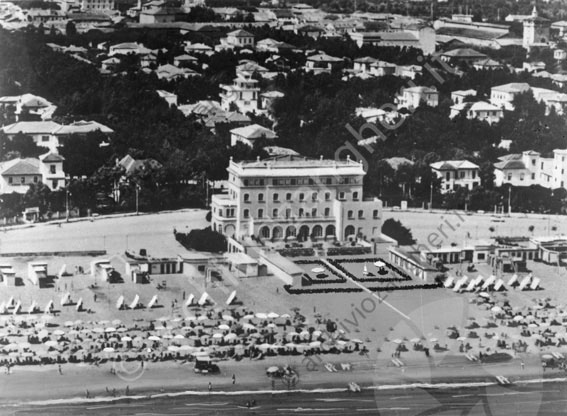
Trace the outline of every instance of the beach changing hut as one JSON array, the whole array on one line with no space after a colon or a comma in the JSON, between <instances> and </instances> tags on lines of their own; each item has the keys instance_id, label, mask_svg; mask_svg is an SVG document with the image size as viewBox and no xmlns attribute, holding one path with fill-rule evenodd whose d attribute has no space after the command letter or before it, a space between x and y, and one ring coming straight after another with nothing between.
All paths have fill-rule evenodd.
<instances>
[{"instance_id":1,"label":"beach changing hut","mask_svg":"<svg viewBox=\"0 0 567 416\"><path fill-rule=\"evenodd\" d=\"M95 260L91 262L91 274L95 279L99 279L103 281L111 281L114 271L114 269L111 265L109 260Z\"/></svg>"},{"instance_id":2,"label":"beach changing hut","mask_svg":"<svg viewBox=\"0 0 567 416\"><path fill-rule=\"evenodd\" d=\"M34 285L38 286L42 286L41 282L44 282L47 277L48 269L48 264L44 262L35 261L28 263L28 278Z\"/></svg>"},{"instance_id":3,"label":"beach changing hut","mask_svg":"<svg viewBox=\"0 0 567 416\"><path fill-rule=\"evenodd\" d=\"M521 282L519 286L519 290L522 291L526 289L530 283L531 279L531 275L527 275Z\"/></svg>"}]
</instances>

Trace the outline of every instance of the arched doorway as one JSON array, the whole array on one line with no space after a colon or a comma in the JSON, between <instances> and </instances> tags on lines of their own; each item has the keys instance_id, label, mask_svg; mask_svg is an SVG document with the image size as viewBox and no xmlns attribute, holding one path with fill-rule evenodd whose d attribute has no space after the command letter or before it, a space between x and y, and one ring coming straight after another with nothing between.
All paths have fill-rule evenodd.
<instances>
[{"instance_id":1,"label":"arched doorway","mask_svg":"<svg viewBox=\"0 0 567 416\"><path fill-rule=\"evenodd\" d=\"M314 238L319 238L323 236L323 230L322 226L318 225L316 225L313 227L312 234Z\"/></svg>"},{"instance_id":2,"label":"arched doorway","mask_svg":"<svg viewBox=\"0 0 567 416\"><path fill-rule=\"evenodd\" d=\"M299 240L302 241L306 240L309 236L309 227L306 225L304 225L300 227L298 237Z\"/></svg>"},{"instance_id":3,"label":"arched doorway","mask_svg":"<svg viewBox=\"0 0 567 416\"><path fill-rule=\"evenodd\" d=\"M345 230L344 238L347 239L351 236L354 236L355 232L355 230L354 226L350 225L346 227Z\"/></svg>"},{"instance_id":4,"label":"arched doorway","mask_svg":"<svg viewBox=\"0 0 567 416\"><path fill-rule=\"evenodd\" d=\"M233 237L235 233L235 229L234 225L230 224L225 226L224 234L229 237Z\"/></svg>"},{"instance_id":5,"label":"arched doorway","mask_svg":"<svg viewBox=\"0 0 567 416\"><path fill-rule=\"evenodd\" d=\"M263 226L260 230L260 234L261 238L270 238L270 231L269 227L265 226Z\"/></svg>"},{"instance_id":6,"label":"arched doorway","mask_svg":"<svg viewBox=\"0 0 567 416\"><path fill-rule=\"evenodd\" d=\"M281 239L282 237L283 232L281 227L279 226L275 226L273 230L272 237L274 239Z\"/></svg>"},{"instance_id":7,"label":"arched doorway","mask_svg":"<svg viewBox=\"0 0 567 416\"><path fill-rule=\"evenodd\" d=\"M291 225L293 226L288 226L286 230L286 237L295 237L297 232L295 226Z\"/></svg>"},{"instance_id":8,"label":"arched doorway","mask_svg":"<svg viewBox=\"0 0 567 416\"><path fill-rule=\"evenodd\" d=\"M326 228L325 235L328 237L334 237L335 235L335 226L333 225L328 225Z\"/></svg>"}]
</instances>

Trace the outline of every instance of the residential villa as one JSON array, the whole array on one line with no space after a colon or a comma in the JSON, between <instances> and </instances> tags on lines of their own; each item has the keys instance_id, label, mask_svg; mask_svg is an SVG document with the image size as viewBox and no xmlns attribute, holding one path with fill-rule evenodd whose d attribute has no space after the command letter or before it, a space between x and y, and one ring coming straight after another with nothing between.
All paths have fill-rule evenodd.
<instances>
[{"instance_id":1,"label":"residential villa","mask_svg":"<svg viewBox=\"0 0 567 416\"><path fill-rule=\"evenodd\" d=\"M225 111L230 111L231 104L234 104L242 114L249 112L254 112L258 110L258 104L260 88L258 86L258 81L252 78L251 75L242 74L234 78L232 85L221 84L219 88L223 91L220 93L221 103L221 108Z\"/></svg>"},{"instance_id":2,"label":"residential villa","mask_svg":"<svg viewBox=\"0 0 567 416\"><path fill-rule=\"evenodd\" d=\"M516 96L523 93L528 92L531 88L529 84L525 83L511 83L497 86L491 88L491 96L490 100L491 104L504 109L512 111L514 110L513 102Z\"/></svg>"},{"instance_id":3,"label":"residential villa","mask_svg":"<svg viewBox=\"0 0 567 416\"><path fill-rule=\"evenodd\" d=\"M460 104L464 103L468 96L469 97L476 97L477 93L477 91L473 89L468 89L470 90L461 90L453 91L451 94L451 100L452 100L454 104Z\"/></svg>"},{"instance_id":4,"label":"residential villa","mask_svg":"<svg viewBox=\"0 0 567 416\"><path fill-rule=\"evenodd\" d=\"M360 47L367 44L381 46L387 46L407 48L413 48L420 49L424 55L432 55L435 51L436 34L433 28L426 26L416 27L418 26L396 31L384 31L366 32L362 31L349 33L350 38Z\"/></svg>"},{"instance_id":5,"label":"residential villa","mask_svg":"<svg viewBox=\"0 0 567 416\"><path fill-rule=\"evenodd\" d=\"M248 47L254 49L255 43L254 35L242 29L238 29L227 34L226 37L221 39L221 44L217 45L222 49L228 49Z\"/></svg>"},{"instance_id":6,"label":"residential villa","mask_svg":"<svg viewBox=\"0 0 567 416\"><path fill-rule=\"evenodd\" d=\"M440 192L444 194L458 189L459 188L465 188L471 190L480 184L479 166L466 160L450 160L448 161L441 161L430 164L433 171L441 181L441 187Z\"/></svg>"},{"instance_id":7,"label":"residential villa","mask_svg":"<svg viewBox=\"0 0 567 416\"><path fill-rule=\"evenodd\" d=\"M437 107L439 103L439 92L434 88L422 86L415 86L417 87L403 88L402 90L402 94L397 97L398 103L398 108L414 109L423 104L425 104L431 107Z\"/></svg>"},{"instance_id":8,"label":"residential villa","mask_svg":"<svg viewBox=\"0 0 567 416\"><path fill-rule=\"evenodd\" d=\"M510 184L514 186L525 186L538 185L549 189L566 188L567 178L567 149L555 149L551 158L542 157L539 152L531 151L525 151L520 154L511 154L503 156L498 159L501 161L494 164L495 170L495 186L501 186L505 184Z\"/></svg>"},{"instance_id":9,"label":"residential villa","mask_svg":"<svg viewBox=\"0 0 567 416\"><path fill-rule=\"evenodd\" d=\"M30 119L30 117L39 120L50 120L52 115L57 107L53 104L44 98L30 93L17 96L8 96L0 97L0 109L11 111L16 116L16 120L19 121L23 117Z\"/></svg>"},{"instance_id":10,"label":"residential villa","mask_svg":"<svg viewBox=\"0 0 567 416\"><path fill-rule=\"evenodd\" d=\"M253 124L247 126L233 129L230 131L231 135L231 146L235 146L239 142L252 147L254 146L254 142L260 139L265 139L271 143L277 136L275 132L257 124Z\"/></svg>"},{"instance_id":11,"label":"residential villa","mask_svg":"<svg viewBox=\"0 0 567 416\"><path fill-rule=\"evenodd\" d=\"M504 117L504 110L489 103L482 101L473 103L469 102L464 102L451 106L451 111L450 118L455 118L458 114L465 113L468 119L477 119L481 121L485 121L490 124L497 123Z\"/></svg>"},{"instance_id":12,"label":"residential villa","mask_svg":"<svg viewBox=\"0 0 567 416\"><path fill-rule=\"evenodd\" d=\"M310 237L314 239L333 238L344 240L364 235L368 239L379 237L381 233L382 203L378 198L363 199L363 179L365 174L362 163L348 159L344 161L335 160L311 159L301 156L287 155L249 162L235 162L231 160L228 169L229 176L228 195L212 195L212 229L239 240L251 236L272 240L295 239L305 240Z\"/></svg>"},{"instance_id":13,"label":"residential villa","mask_svg":"<svg viewBox=\"0 0 567 416\"><path fill-rule=\"evenodd\" d=\"M28 191L30 184L44 183L50 190L55 191L65 187L66 176L63 169L63 164L64 158L58 154L49 152L37 158L18 158L3 162L0 162L0 194L4 194L15 193L24 194Z\"/></svg>"},{"instance_id":14,"label":"residential villa","mask_svg":"<svg viewBox=\"0 0 567 416\"><path fill-rule=\"evenodd\" d=\"M333 57L323 53L309 56L306 61L305 70L307 72L313 72L314 74L327 73L331 73L333 70L341 68L344 61L341 58Z\"/></svg>"}]
</instances>

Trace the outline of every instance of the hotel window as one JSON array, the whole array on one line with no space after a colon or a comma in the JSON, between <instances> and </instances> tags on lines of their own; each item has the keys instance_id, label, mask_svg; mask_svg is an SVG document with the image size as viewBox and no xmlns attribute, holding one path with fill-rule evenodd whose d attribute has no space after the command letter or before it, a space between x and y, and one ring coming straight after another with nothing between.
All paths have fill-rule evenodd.
<instances>
[{"instance_id":1,"label":"hotel window","mask_svg":"<svg viewBox=\"0 0 567 416\"><path fill-rule=\"evenodd\" d=\"M304 213L304 209L303 208L299 208L298 213L299 217L303 217Z\"/></svg>"},{"instance_id":2,"label":"hotel window","mask_svg":"<svg viewBox=\"0 0 567 416\"><path fill-rule=\"evenodd\" d=\"M374 219L378 219L379 217L379 211L377 210L373 210L373 217Z\"/></svg>"},{"instance_id":3,"label":"hotel window","mask_svg":"<svg viewBox=\"0 0 567 416\"><path fill-rule=\"evenodd\" d=\"M364 214L363 210L359 210L358 213L358 217L359 219L363 219L364 218Z\"/></svg>"},{"instance_id":4,"label":"hotel window","mask_svg":"<svg viewBox=\"0 0 567 416\"><path fill-rule=\"evenodd\" d=\"M318 196L317 192L314 192L312 195L312 199L313 201L317 201Z\"/></svg>"},{"instance_id":5,"label":"hotel window","mask_svg":"<svg viewBox=\"0 0 567 416\"><path fill-rule=\"evenodd\" d=\"M354 218L354 214L352 210L349 210L348 213L348 219L352 219Z\"/></svg>"},{"instance_id":6,"label":"hotel window","mask_svg":"<svg viewBox=\"0 0 567 416\"><path fill-rule=\"evenodd\" d=\"M292 197L292 194L291 193L287 193L286 195L286 199L287 201L291 201Z\"/></svg>"},{"instance_id":7,"label":"hotel window","mask_svg":"<svg viewBox=\"0 0 567 416\"><path fill-rule=\"evenodd\" d=\"M508 181L511 181L512 179L512 175L510 172L508 175Z\"/></svg>"},{"instance_id":8,"label":"hotel window","mask_svg":"<svg viewBox=\"0 0 567 416\"><path fill-rule=\"evenodd\" d=\"M55 174L56 172L56 165L50 165L50 172L51 174Z\"/></svg>"},{"instance_id":9,"label":"hotel window","mask_svg":"<svg viewBox=\"0 0 567 416\"><path fill-rule=\"evenodd\" d=\"M9 176L8 179L8 183L11 184L13 183L13 177Z\"/></svg>"},{"instance_id":10,"label":"hotel window","mask_svg":"<svg viewBox=\"0 0 567 416\"><path fill-rule=\"evenodd\" d=\"M273 195L273 201L275 202L279 202L279 194L275 193Z\"/></svg>"},{"instance_id":11,"label":"hotel window","mask_svg":"<svg viewBox=\"0 0 567 416\"><path fill-rule=\"evenodd\" d=\"M327 217L330 215L330 208L325 208L324 212L324 216Z\"/></svg>"},{"instance_id":12,"label":"hotel window","mask_svg":"<svg viewBox=\"0 0 567 416\"><path fill-rule=\"evenodd\" d=\"M263 218L263 213L264 213L263 209L258 209L258 218Z\"/></svg>"},{"instance_id":13,"label":"hotel window","mask_svg":"<svg viewBox=\"0 0 567 416\"><path fill-rule=\"evenodd\" d=\"M58 180L52 180L52 188L55 189L58 187Z\"/></svg>"},{"instance_id":14,"label":"hotel window","mask_svg":"<svg viewBox=\"0 0 567 416\"><path fill-rule=\"evenodd\" d=\"M523 181L524 179L524 175L525 177L524 173L521 173L520 176L520 180Z\"/></svg>"},{"instance_id":15,"label":"hotel window","mask_svg":"<svg viewBox=\"0 0 567 416\"><path fill-rule=\"evenodd\" d=\"M446 180L450 180L451 179L451 175L450 172L446 172Z\"/></svg>"},{"instance_id":16,"label":"hotel window","mask_svg":"<svg viewBox=\"0 0 567 416\"><path fill-rule=\"evenodd\" d=\"M285 214L286 218L290 218L291 216L291 209L287 208L289 209L286 209Z\"/></svg>"},{"instance_id":17,"label":"hotel window","mask_svg":"<svg viewBox=\"0 0 567 416\"><path fill-rule=\"evenodd\" d=\"M472 179L475 179L476 177L476 171L472 171Z\"/></svg>"},{"instance_id":18,"label":"hotel window","mask_svg":"<svg viewBox=\"0 0 567 416\"><path fill-rule=\"evenodd\" d=\"M359 200L358 199L358 192L354 192L353 195L353 201Z\"/></svg>"},{"instance_id":19,"label":"hotel window","mask_svg":"<svg viewBox=\"0 0 567 416\"><path fill-rule=\"evenodd\" d=\"M339 194L339 198L340 200L344 200L345 198L345 194L344 192L340 192Z\"/></svg>"},{"instance_id":20,"label":"hotel window","mask_svg":"<svg viewBox=\"0 0 567 416\"><path fill-rule=\"evenodd\" d=\"M244 179L243 184L244 182L244 186L248 186L249 184L249 183L248 179Z\"/></svg>"},{"instance_id":21,"label":"hotel window","mask_svg":"<svg viewBox=\"0 0 567 416\"><path fill-rule=\"evenodd\" d=\"M244 193L244 202L249 202L249 199L250 195L246 193L245 195Z\"/></svg>"},{"instance_id":22,"label":"hotel window","mask_svg":"<svg viewBox=\"0 0 567 416\"><path fill-rule=\"evenodd\" d=\"M273 209L272 216L273 218L277 218L278 216L278 209L276 208L277 209Z\"/></svg>"},{"instance_id":23,"label":"hotel window","mask_svg":"<svg viewBox=\"0 0 567 416\"><path fill-rule=\"evenodd\" d=\"M326 192L325 195L325 200L328 201L331 199L331 194L330 192Z\"/></svg>"},{"instance_id":24,"label":"hotel window","mask_svg":"<svg viewBox=\"0 0 567 416\"><path fill-rule=\"evenodd\" d=\"M249 218L249 210L247 209L246 208L243 212L243 217L245 218Z\"/></svg>"},{"instance_id":25,"label":"hotel window","mask_svg":"<svg viewBox=\"0 0 567 416\"><path fill-rule=\"evenodd\" d=\"M304 193L300 193L299 196L299 200L300 202L304 201L305 196Z\"/></svg>"},{"instance_id":26,"label":"hotel window","mask_svg":"<svg viewBox=\"0 0 567 416\"><path fill-rule=\"evenodd\" d=\"M317 208L312 208L311 216L314 217L318 216L317 215Z\"/></svg>"},{"instance_id":27,"label":"hotel window","mask_svg":"<svg viewBox=\"0 0 567 416\"><path fill-rule=\"evenodd\" d=\"M531 175L531 179L534 180L535 180L535 173L532 173Z\"/></svg>"},{"instance_id":28,"label":"hotel window","mask_svg":"<svg viewBox=\"0 0 567 416\"><path fill-rule=\"evenodd\" d=\"M49 140L49 136L41 136L41 141L44 142L48 142Z\"/></svg>"},{"instance_id":29,"label":"hotel window","mask_svg":"<svg viewBox=\"0 0 567 416\"><path fill-rule=\"evenodd\" d=\"M22 176L20 181L22 185L23 184L25 183L25 177Z\"/></svg>"},{"instance_id":30,"label":"hotel window","mask_svg":"<svg viewBox=\"0 0 567 416\"><path fill-rule=\"evenodd\" d=\"M259 202L263 202L264 200L264 195L263 193L259 193L258 196L258 200Z\"/></svg>"},{"instance_id":31,"label":"hotel window","mask_svg":"<svg viewBox=\"0 0 567 416\"><path fill-rule=\"evenodd\" d=\"M463 179L465 178L466 174L466 172L465 171L461 171L460 174L460 178Z\"/></svg>"}]
</instances>

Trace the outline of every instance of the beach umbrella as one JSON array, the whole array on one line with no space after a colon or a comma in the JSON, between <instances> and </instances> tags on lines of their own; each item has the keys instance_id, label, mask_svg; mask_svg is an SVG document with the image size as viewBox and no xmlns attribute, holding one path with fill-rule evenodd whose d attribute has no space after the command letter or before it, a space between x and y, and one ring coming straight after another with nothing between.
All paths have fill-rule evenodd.
<instances>
[{"instance_id":1,"label":"beach umbrella","mask_svg":"<svg viewBox=\"0 0 567 416\"><path fill-rule=\"evenodd\" d=\"M317 274L322 273L326 272L325 271L325 268L321 267L316 267L311 270L312 272Z\"/></svg>"},{"instance_id":2,"label":"beach umbrella","mask_svg":"<svg viewBox=\"0 0 567 416\"><path fill-rule=\"evenodd\" d=\"M385 267L386 266L384 262L380 261L376 261L374 264L376 267L381 268Z\"/></svg>"},{"instance_id":3,"label":"beach umbrella","mask_svg":"<svg viewBox=\"0 0 567 416\"><path fill-rule=\"evenodd\" d=\"M171 345L172 346L168 346L167 350L171 352L177 352L179 351L179 347Z\"/></svg>"},{"instance_id":4,"label":"beach umbrella","mask_svg":"<svg viewBox=\"0 0 567 416\"><path fill-rule=\"evenodd\" d=\"M225 324L222 324L218 326L218 329L223 330L229 330L230 328L229 326Z\"/></svg>"},{"instance_id":5,"label":"beach umbrella","mask_svg":"<svg viewBox=\"0 0 567 416\"><path fill-rule=\"evenodd\" d=\"M491 311L497 313L503 312L503 309L499 306L495 306L491 308Z\"/></svg>"},{"instance_id":6,"label":"beach umbrella","mask_svg":"<svg viewBox=\"0 0 567 416\"><path fill-rule=\"evenodd\" d=\"M182 321L182 318L178 317L175 318L170 321L173 322L177 323Z\"/></svg>"},{"instance_id":7,"label":"beach umbrella","mask_svg":"<svg viewBox=\"0 0 567 416\"><path fill-rule=\"evenodd\" d=\"M174 339L186 339L184 338L186 337L181 334L176 334L174 337Z\"/></svg>"},{"instance_id":8,"label":"beach umbrella","mask_svg":"<svg viewBox=\"0 0 567 416\"><path fill-rule=\"evenodd\" d=\"M128 329L125 327L121 327L116 330L119 332L126 332Z\"/></svg>"},{"instance_id":9,"label":"beach umbrella","mask_svg":"<svg viewBox=\"0 0 567 416\"><path fill-rule=\"evenodd\" d=\"M356 339L352 339L351 342L359 344L362 344L363 342L362 340L355 338ZM402 342L400 339L400 343Z\"/></svg>"},{"instance_id":10,"label":"beach umbrella","mask_svg":"<svg viewBox=\"0 0 567 416\"><path fill-rule=\"evenodd\" d=\"M105 332L109 333L113 332L116 332L116 328L113 327L109 327L105 329Z\"/></svg>"},{"instance_id":11,"label":"beach umbrella","mask_svg":"<svg viewBox=\"0 0 567 416\"><path fill-rule=\"evenodd\" d=\"M49 340L45 342L44 345L48 347L54 347L58 346L58 342L53 340Z\"/></svg>"},{"instance_id":12,"label":"beach umbrella","mask_svg":"<svg viewBox=\"0 0 567 416\"><path fill-rule=\"evenodd\" d=\"M421 341L420 338L413 338L409 341L412 343L417 343Z\"/></svg>"},{"instance_id":13,"label":"beach umbrella","mask_svg":"<svg viewBox=\"0 0 567 416\"><path fill-rule=\"evenodd\" d=\"M119 319L115 319L112 321L112 325L117 326L121 324L123 322Z\"/></svg>"},{"instance_id":14,"label":"beach umbrella","mask_svg":"<svg viewBox=\"0 0 567 416\"><path fill-rule=\"evenodd\" d=\"M224 336L224 340L227 341L233 340L237 338L237 335L234 333L230 333Z\"/></svg>"},{"instance_id":15,"label":"beach umbrella","mask_svg":"<svg viewBox=\"0 0 567 416\"><path fill-rule=\"evenodd\" d=\"M83 321L79 319L75 321L74 324L75 325L82 325L83 323Z\"/></svg>"},{"instance_id":16,"label":"beach umbrella","mask_svg":"<svg viewBox=\"0 0 567 416\"><path fill-rule=\"evenodd\" d=\"M490 298L490 294L486 292L481 292L480 291L479 296L486 298Z\"/></svg>"},{"instance_id":17,"label":"beach umbrella","mask_svg":"<svg viewBox=\"0 0 567 416\"><path fill-rule=\"evenodd\" d=\"M515 317L514 315L513 321L518 322L524 320L524 317L521 315L516 315Z\"/></svg>"},{"instance_id":18,"label":"beach umbrella","mask_svg":"<svg viewBox=\"0 0 567 416\"><path fill-rule=\"evenodd\" d=\"M432 338L431 337L430 342L438 342L438 339L436 338Z\"/></svg>"},{"instance_id":19,"label":"beach umbrella","mask_svg":"<svg viewBox=\"0 0 567 416\"><path fill-rule=\"evenodd\" d=\"M288 314L286 313L279 316L281 317L279 318L288 319L292 317Z\"/></svg>"},{"instance_id":20,"label":"beach umbrella","mask_svg":"<svg viewBox=\"0 0 567 416\"><path fill-rule=\"evenodd\" d=\"M256 313L255 316L256 318L261 319L267 319L268 317L266 313Z\"/></svg>"},{"instance_id":21,"label":"beach umbrella","mask_svg":"<svg viewBox=\"0 0 567 416\"><path fill-rule=\"evenodd\" d=\"M43 338L47 337L49 334L47 330L42 330L38 332L38 336L40 339ZM0 336L2 336L1 333Z\"/></svg>"},{"instance_id":22,"label":"beach umbrella","mask_svg":"<svg viewBox=\"0 0 567 416\"><path fill-rule=\"evenodd\" d=\"M235 321L235 318L233 316L224 314L223 316L222 314L222 319L226 321Z\"/></svg>"},{"instance_id":23,"label":"beach umbrella","mask_svg":"<svg viewBox=\"0 0 567 416\"><path fill-rule=\"evenodd\" d=\"M321 342L319 341L312 341L314 342L310 342L309 345L310 347L314 347L317 348L321 346Z\"/></svg>"},{"instance_id":24,"label":"beach umbrella","mask_svg":"<svg viewBox=\"0 0 567 416\"><path fill-rule=\"evenodd\" d=\"M266 371L266 372L271 374L272 373L276 373L280 371L280 368L276 366L273 366L269 367Z\"/></svg>"},{"instance_id":25,"label":"beach umbrella","mask_svg":"<svg viewBox=\"0 0 567 416\"><path fill-rule=\"evenodd\" d=\"M69 327L69 326L73 326L74 325L73 321L65 321L64 324L64 326Z\"/></svg>"},{"instance_id":26,"label":"beach umbrella","mask_svg":"<svg viewBox=\"0 0 567 416\"><path fill-rule=\"evenodd\" d=\"M535 323L530 323L528 326L528 327L533 328L537 328L539 325Z\"/></svg>"},{"instance_id":27,"label":"beach umbrella","mask_svg":"<svg viewBox=\"0 0 567 416\"><path fill-rule=\"evenodd\" d=\"M551 360L555 358L551 355L549 354L545 354L540 357L544 360Z\"/></svg>"},{"instance_id":28,"label":"beach umbrella","mask_svg":"<svg viewBox=\"0 0 567 416\"><path fill-rule=\"evenodd\" d=\"M167 321L171 318L167 317L163 316L163 317L158 318L158 321L163 322Z\"/></svg>"},{"instance_id":29,"label":"beach umbrella","mask_svg":"<svg viewBox=\"0 0 567 416\"><path fill-rule=\"evenodd\" d=\"M273 323L271 323L267 325L267 328L273 328L271 329L276 328L278 327Z\"/></svg>"},{"instance_id":30,"label":"beach umbrella","mask_svg":"<svg viewBox=\"0 0 567 416\"><path fill-rule=\"evenodd\" d=\"M550 323L548 322L540 322L539 325L541 327L549 327L550 325Z\"/></svg>"},{"instance_id":31,"label":"beach umbrella","mask_svg":"<svg viewBox=\"0 0 567 416\"><path fill-rule=\"evenodd\" d=\"M148 340L155 341L159 341L161 340L160 337L153 335L151 336L150 337L149 335Z\"/></svg>"},{"instance_id":32,"label":"beach umbrella","mask_svg":"<svg viewBox=\"0 0 567 416\"><path fill-rule=\"evenodd\" d=\"M462 342L463 341L464 341L468 338L464 336L460 336L462 337L458 337L457 340Z\"/></svg>"},{"instance_id":33,"label":"beach umbrella","mask_svg":"<svg viewBox=\"0 0 567 416\"><path fill-rule=\"evenodd\" d=\"M391 341L396 344L401 344L402 342L402 340L400 339L395 339ZM355 342L354 339L353 342Z\"/></svg>"},{"instance_id":34,"label":"beach umbrella","mask_svg":"<svg viewBox=\"0 0 567 416\"><path fill-rule=\"evenodd\" d=\"M165 334L161 336L163 337L161 338L168 339L173 339L173 335L169 334Z\"/></svg>"},{"instance_id":35,"label":"beach umbrella","mask_svg":"<svg viewBox=\"0 0 567 416\"><path fill-rule=\"evenodd\" d=\"M198 321L203 321L208 319L209 318L205 315L202 315L198 317L197 320Z\"/></svg>"},{"instance_id":36,"label":"beach umbrella","mask_svg":"<svg viewBox=\"0 0 567 416\"><path fill-rule=\"evenodd\" d=\"M121 339L122 342L128 342L132 341L132 338L128 336L123 336Z\"/></svg>"},{"instance_id":37,"label":"beach umbrella","mask_svg":"<svg viewBox=\"0 0 567 416\"><path fill-rule=\"evenodd\" d=\"M195 321L196 319L196 317L191 315L184 318L186 319L184 320L189 321Z\"/></svg>"},{"instance_id":38,"label":"beach umbrella","mask_svg":"<svg viewBox=\"0 0 567 416\"><path fill-rule=\"evenodd\" d=\"M219 338L223 338L223 334L221 333L216 333L212 335L212 338L219 339Z\"/></svg>"},{"instance_id":39,"label":"beach umbrella","mask_svg":"<svg viewBox=\"0 0 567 416\"><path fill-rule=\"evenodd\" d=\"M242 325L243 329L246 329L253 330L257 328L253 325L249 323L245 323Z\"/></svg>"},{"instance_id":40,"label":"beach umbrella","mask_svg":"<svg viewBox=\"0 0 567 416\"><path fill-rule=\"evenodd\" d=\"M246 315L241 319L244 319L249 320L254 318L255 316L252 314L248 314Z\"/></svg>"},{"instance_id":41,"label":"beach umbrella","mask_svg":"<svg viewBox=\"0 0 567 416\"><path fill-rule=\"evenodd\" d=\"M317 337L321 336L322 332L320 330L316 330L313 332L313 336L316 337Z\"/></svg>"},{"instance_id":42,"label":"beach umbrella","mask_svg":"<svg viewBox=\"0 0 567 416\"><path fill-rule=\"evenodd\" d=\"M179 347L179 350L182 351L191 351L195 348L188 345L183 345Z\"/></svg>"},{"instance_id":43,"label":"beach umbrella","mask_svg":"<svg viewBox=\"0 0 567 416\"><path fill-rule=\"evenodd\" d=\"M279 315L278 314L274 312L269 312L271 313L268 313L267 317L270 319L275 319L279 317Z\"/></svg>"},{"instance_id":44,"label":"beach umbrella","mask_svg":"<svg viewBox=\"0 0 567 416\"><path fill-rule=\"evenodd\" d=\"M105 325L111 323L107 320L102 320L97 323L100 325Z\"/></svg>"},{"instance_id":45,"label":"beach umbrella","mask_svg":"<svg viewBox=\"0 0 567 416\"><path fill-rule=\"evenodd\" d=\"M92 332L97 333L104 333L104 329L102 328L97 327L97 328L92 329Z\"/></svg>"},{"instance_id":46,"label":"beach umbrella","mask_svg":"<svg viewBox=\"0 0 567 416\"><path fill-rule=\"evenodd\" d=\"M57 335L58 336L63 335L66 333L63 331L58 329L58 330L53 331L53 335Z\"/></svg>"},{"instance_id":47,"label":"beach umbrella","mask_svg":"<svg viewBox=\"0 0 567 416\"><path fill-rule=\"evenodd\" d=\"M111 347L107 347L102 350L102 351L106 353L111 353L115 352L115 349Z\"/></svg>"}]
</instances>

